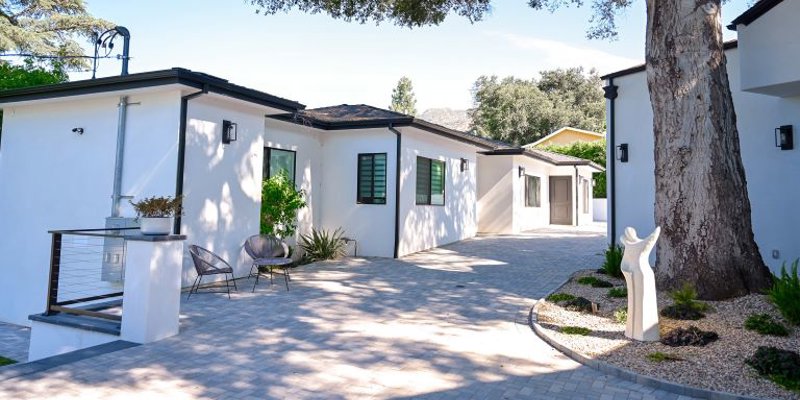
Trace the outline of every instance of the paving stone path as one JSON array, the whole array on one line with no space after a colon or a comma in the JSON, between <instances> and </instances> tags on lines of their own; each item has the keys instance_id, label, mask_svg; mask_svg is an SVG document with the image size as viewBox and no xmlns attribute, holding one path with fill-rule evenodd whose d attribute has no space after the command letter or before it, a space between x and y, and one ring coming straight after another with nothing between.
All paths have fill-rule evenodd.
<instances>
[{"instance_id":1,"label":"paving stone path","mask_svg":"<svg viewBox=\"0 0 800 400\"><path fill-rule=\"evenodd\" d=\"M599 233L562 231L550 229L524 235L481 237L395 260L387 259L356 259L301 267L293 276L291 291L286 292L282 285L261 283L254 294L248 293L253 281L239 281L240 291L230 300L223 294L198 295L182 303L182 334L173 338L72 363L43 372L0 382L0 398L64 398L69 399L110 398L351 399L679 399L683 397L614 378L577 364L540 341L527 325L528 312L534 301L565 280L573 270L598 266L606 239Z\"/></svg>"}]
</instances>

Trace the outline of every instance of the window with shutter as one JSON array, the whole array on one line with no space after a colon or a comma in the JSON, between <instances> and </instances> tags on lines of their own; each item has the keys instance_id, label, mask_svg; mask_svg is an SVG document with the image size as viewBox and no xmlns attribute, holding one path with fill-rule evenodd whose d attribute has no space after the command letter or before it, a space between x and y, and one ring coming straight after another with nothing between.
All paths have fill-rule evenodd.
<instances>
[{"instance_id":1,"label":"window with shutter","mask_svg":"<svg viewBox=\"0 0 800 400\"><path fill-rule=\"evenodd\" d=\"M387 157L386 153L376 153L372 154L358 154L357 189L357 203L362 204L386 204L387 161Z\"/></svg>"},{"instance_id":2,"label":"window with shutter","mask_svg":"<svg viewBox=\"0 0 800 400\"><path fill-rule=\"evenodd\" d=\"M444 205L445 195L445 162L422 157L417 157L416 205Z\"/></svg>"},{"instance_id":3,"label":"window with shutter","mask_svg":"<svg viewBox=\"0 0 800 400\"><path fill-rule=\"evenodd\" d=\"M525 207L540 207L541 205L540 198L541 186L539 177L535 176L525 175Z\"/></svg>"}]
</instances>

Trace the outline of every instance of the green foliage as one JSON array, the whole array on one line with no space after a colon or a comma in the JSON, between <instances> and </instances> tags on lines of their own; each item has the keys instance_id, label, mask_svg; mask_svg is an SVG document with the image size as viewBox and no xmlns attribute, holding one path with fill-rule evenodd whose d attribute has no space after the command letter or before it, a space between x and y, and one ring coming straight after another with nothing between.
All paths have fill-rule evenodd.
<instances>
[{"instance_id":1,"label":"green foliage","mask_svg":"<svg viewBox=\"0 0 800 400\"><path fill-rule=\"evenodd\" d=\"M417 112L415 107L416 105L416 101L413 90L413 86L411 80L404 76L398 81L397 85L393 90L391 98L391 103L389 107L390 110L404 114L414 116Z\"/></svg>"},{"instance_id":2,"label":"green foliage","mask_svg":"<svg viewBox=\"0 0 800 400\"><path fill-rule=\"evenodd\" d=\"M63 67L63 64L56 63L49 69L39 66L35 66L32 60L28 59L21 65L15 65L4 61L0 61L0 90L12 89L66 82L68 80L68 76ZM2 125L3 113L0 109L0 136L2 133Z\"/></svg>"},{"instance_id":3,"label":"green foliage","mask_svg":"<svg viewBox=\"0 0 800 400\"><path fill-rule=\"evenodd\" d=\"M297 226L297 214L300 209L306 206L305 195L304 191L295 189L294 184L284 171L271 177L263 182L262 189L261 222L260 234L273 235L280 238L286 238L291 237L295 234Z\"/></svg>"},{"instance_id":4,"label":"green foliage","mask_svg":"<svg viewBox=\"0 0 800 400\"><path fill-rule=\"evenodd\" d=\"M614 311L613 316L614 319L616 323L625 324L627 321L628 314L626 308L621 308Z\"/></svg>"},{"instance_id":5,"label":"green foliage","mask_svg":"<svg viewBox=\"0 0 800 400\"><path fill-rule=\"evenodd\" d=\"M496 76L480 76L473 86L472 92L475 108L471 110L473 127L479 135L519 145L528 144L562 127L567 126L596 131L605 131L605 101L598 74L593 70L585 74L582 68L572 68L543 71L539 79L526 80L512 77L500 79Z\"/></svg>"},{"instance_id":6,"label":"green foliage","mask_svg":"<svg viewBox=\"0 0 800 400\"><path fill-rule=\"evenodd\" d=\"M0 356L0 366L10 365L13 364L17 363L17 361L12 359L7 358L2 356Z\"/></svg>"},{"instance_id":7,"label":"green foliage","mask_svg":"<svg viewBox=\"0 0 800 400\"><path fill-rule=\"evenodd\" d=\"M627 288L623 287L615 287L610 289L609 288L608 295L609 297L616 298L623 298L627 297L628 291L627 293Z\"/></svg>"},{"instance_id":8,"label":"green foliage","mask_svg":"<svg viewBox=\"0 0 800 400\"><path fill-rule=\"evenodd\" d=\"M785 350L774 347L760 346L752 357L748 358L745 362L752 367L761 375L767 378L789 390L800 391L800 356L797 352Z\"/></svg>"},{"instance_id":9,"label":"green foliage","mask_svg":"<svg viewBox=\"0 0 800 400\"><path fill-rule=\"evenodd\" d=\"M674 304L663 309L660 314L665 317L678 320L697 320L705 317L704 312L709 311L709 306L703 302L697 301L697 292L691 284L685 283L682 288L669 293L673 300Z\"/></svg>"},{"instance_id":10,"label":"green foliage","mask_svg":"<svg viewBox=\"0 0 800 400\"><path fill-rule=\"evenodd\" d=\"M542 150L576 157L593 161L601 166L605 167L607 158L606 149L606 140L592 142L576 142L572 144L562 146L554 145L543 147ZM594 198L607 198L606 187L606 172L593 173L593 178L595 182L593 189L593 194Z\"/></svg>"},{"instance_id":11,"label":"green foliage","mask_svg":"<svg viewBox=\"0 0 800 400\"><path fill-rule=\"evenodd\" d=\"M573 295L565 293L555 293L548 296L547 296L546 300L550 302L556 303L564 301L574 300L576 297Z\"/></svg>"},{"instance_id":12,"label":"green foliage","mask_svg":"<svg viewBox=\"0 0 800 400\"><path fill-rule=\"evenodd\" d=\"M651 361L658 363L668 361L682 361L683 359L679 357L672 354L660 352L654 352L646 355L646 358Z\"/></svg>"},{"instance_id":13,"label":"green foliage","mask_svg":"<svg viewBox=\"0 0 800 400\"><path fill-rule=\"evenodd\" d=\"M589 313L593 312L593 303L589 300L583 297L577 297L577 298L565 301L562 305L565 309L572 311Z\"/></svg>"},{"instance_id":14,"label":"green foliage","mask_svg":"<svg viewBox=\"0 0 800 400\"><path fill-rule=\"evenodd\" d=\"M605 260L602 268L606 275L618 278L624 278L621 269L621 264L624 250L622 246L613 244L610 244L605 253Z\"/></svg>"},{"instance_id":15,"label":"green foliage","mask_svg":"<svg viewBox=\"0 0 800 400\"><path fill-rule=\"evenodd\" d=\"M159 197L153 196L137 202L129 201L137 213L137 216L141 218L154 218L173 217L181 214L182 206L182 197L161 196Z\"/></svg>"},{"instance_id":16,"label":"green foliage","mask_svg":"<svg viewBox=\"0 0 800 400\"><path fill-rule=\"evenodd\" d=\"M79 42L91 43L96 32L101 32L114 26L111 22L92 17L88 12L83 0L7 0L0 3L0 53L23 53L35 56L77 56L84 55L84 51ZM87 67L87 60L79 58L62 59L67 68Z\"/></svg>"},{"instance_id":17,"label":"green foliage","mask_svg":"<svg viewBox=\"0 0 800 400\"><path fill-rule=\"evenodd\" d=\"M673 347L686 346L704 346L719 339L719 335L715 332L711 331L703 331L694 326L690 326L687 328L680 327L674 329L661 338L661 343L665 345Z\"/></svg>"},{"instance_id":18,"label":"green foliage","mask_svg":"<svg viewBox=\"0 0 800 400\"><path fill-rule=\"evenodd\" d=\"M784 336L788 336L789 330L782 324L776 321L768 314L755 314L749 316L746 320L744 326L747 330L755 331L763 335Z\"/></svg>"},{"instance_id":19,"label":"green foliage","mask_svg":"<svg viewBox=\"0 0 800 400\"><path fill-rule=\"evenodd\" d=\"M338 228L332 232L324 230L320 230L312 229L311 235L301 235L300 240L299 247L303 249L305 258L310 262L337 259L343 257L346 253L346 243L342 239L344 231L340 228Z\"/></svg>"},{"instance_id":20,"label":"green foliage","mask_svg":"<svg viewBox=\"0 0 800 400\"><path fill-rule=\"evenodd\" d=\"M786 320L795 325L800 325L800 278L798 275L798 265L800 258L791 264L791 272L787 272L785 262L782 267L781 276L775 278L773 285L768 294L770 300L778 309Z\"/></svg>"},{"instance_id":21,"label":"green foliage","mask_svg":"<svg viewBox=\"0 0 800 400\"><path fill-rule=\"evenodd\" d=\"M585 276L578 278L577 283L585 285L589 285L596 288L602 288L613 287L613 284L607 281L591 276Z\"/></svg>"},{"instance_id":22,"label":"green foliage","mask_svg":"<svg viewBox=\"0 0 800 400\"><path fill-rule=\"evenodd\" d=\"M588 335L591 331L590 329L584 327L572 326L565 326L560 328L560 332L566 334L573 335L577 335L584 336Z\"/></svg>"}]
</instances>

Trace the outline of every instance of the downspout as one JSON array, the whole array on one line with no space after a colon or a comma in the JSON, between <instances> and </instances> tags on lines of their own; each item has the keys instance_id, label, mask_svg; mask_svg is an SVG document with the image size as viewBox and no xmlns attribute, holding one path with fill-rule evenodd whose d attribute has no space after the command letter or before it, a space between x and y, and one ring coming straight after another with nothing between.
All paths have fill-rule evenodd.
<instances>
[{"instance_id":1,"label":"downspout","mask_svg":"<svg viewBox=\"0 0 800 400\"><path fill-rule=\"evenodd\" d=\"M400 238L399 233L400 225L399 227L400 211L400 194L401 186L400 182L401 174L401 151L402 133L398 130L394 128L391 123L387 128L396 135L396 165L395 188L395 206L394 229L394 243L393 258L399 258L399 246Z\"/></svg>"},{"instance_id":2,"label":"downspout","mask_svg":"<svg viewBox=\"0 0 800 400\"><path fill-rule=\"evenodd\" d=\"M580 199L579 192L579 174L577 165L573 165L575 172L575 226L579 226L579 203Z\"/></svg>"},{"instance_id":3,"label":"downspout","mask_svg":"<svg viewBox=\"0 0 800 400\"><path fill-rule=\"evenodd\" d=\"M112 204L111 217L119 217L121 213L120 207L122 197L121 190L124 155L125 141L128 100L127 96L120 96L118 106L118 119L115 163L113 184L112 197Z\"/></svg>"},{"instance_id":4,"label":"downspout","mask_svg":"<svg viewBox=\"0 0 800 400\"><path fill-rule=\"evenodd\" d=\"M607 160L606 164L608 181L607 185L607 198L609 205L609 212L608 219L610 223L609 228L609 236L610 244L616 243L616 203L615 180L616 149L615 142L615 100L618 95L618 87L614 85L613 78L609 78L608 85L603 88L605 93L604 96L609 102L608 129L607 139L608 143Z\"/></svg>"},{"instance_id":5,"label":"downspout","mask_svg":"<svg viewBox=\"0 0 800 400\"><path fill-rule=\"evenodd\" d=\"M177 161L176 186L175 197L179 198L183 196L184 182L185 158L186 148L186 138L188 111L188 101L202 95L208 93L208 86L206 83L200 91L181 97L180 112L179 135L178 152ZM180 235L181 227L181 214L179 213L174 220L173 232Z\"/></svg>"}]
</instances>

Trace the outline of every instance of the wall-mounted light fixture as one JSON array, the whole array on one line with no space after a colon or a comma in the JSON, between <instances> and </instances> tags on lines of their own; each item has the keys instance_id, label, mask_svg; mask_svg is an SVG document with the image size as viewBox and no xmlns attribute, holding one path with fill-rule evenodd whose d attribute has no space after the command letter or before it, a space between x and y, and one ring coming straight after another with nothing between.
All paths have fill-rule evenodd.
<instances>
[{"instance_id":1,"label":"wall-mounted light fixture","mask_svg":"<svg viewBox=\"0 0 800 400\"><path fill-rule=\"evenodd\" d=\"M778 147L782 150L789 150L793 149L793 125L784 125L775 129L775 135L776 147Z\"/></svg>"},{"instance_id":2,"label":"wall-mounted light fixture","mask_svg":"<svg viewBox=\"0 0 800 400\"><path fill-rule=\"evenodd\" d=\"M469 160L465 158L461 158L460 161L460 170L461 172L465 172L469 170Z\"/></svg>"},{"instance_id":3,"label":"wall-mounted light fixture","mask_svg":"<svg viewBox=\"0 0 800 400\"><path fill-rule=\"evenodd\" d=\"M519 177L524 177L526 173L526 171L524 167L519 165L518 170Z\"/></svg>"},{"instance_id":4,"label":"wall-mounted light fixture","mask_svg":"<svg viewBox=\"0 0 800 400\"><path fill-rule=\"evenodd\" d=\"M78 135L82 135L84 132L84 128L78 127L74 128L72 130L73 133L77 133Z\"/></svg>"},{"instance_id":5,"label":"wall-mounted light fixture","mask_svg":"<svg viewBox=\"0 0 800 400\"><path fill-rule=\"evenodd\" d=\"M227 120L223 120L222 131L222 144L229 144L232 142L237 140L237 124Z\"/></svg>"},{"instance_id":6,"label":"wall-mounted light fixture","mask_svg":"<svg viewBox=\"0 0 800 400\"><path fill-rule=\"evenodd\" d=\"M617 146L617 159L621 162L625 163L628 162L629 155L628 144L624 143Z\"/></svg>"}]
</instances>

